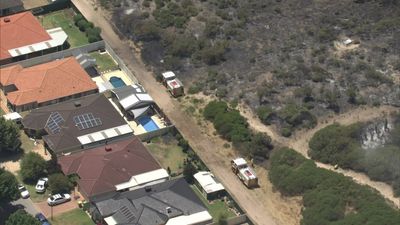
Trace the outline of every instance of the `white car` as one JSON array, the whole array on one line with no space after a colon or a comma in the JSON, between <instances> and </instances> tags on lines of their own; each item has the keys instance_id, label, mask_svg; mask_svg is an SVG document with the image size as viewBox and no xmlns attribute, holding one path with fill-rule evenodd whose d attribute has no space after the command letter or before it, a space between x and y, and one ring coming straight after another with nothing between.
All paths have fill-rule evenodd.
<instances>
[{"instance_id":1,"label":"white car","mask_svg":"<svg viewBox=\"0 0 400 225\"><path fill-rule=\"evenodd\" d=\"M47 201L48 205L52 206L56 205L61 204L63 203L71 200L71 196L68 194L56 194L52 196L47 199Z\"/></svg>"},{"instance_id":2,"label":"white car","mask_svg":"<svg viewBox=\"0 0 400 225\"><path fill-rule=\"evenodd\" d=\"M36 192L39 193L44 193L46 191L46 187L48 180L48 178L40 178L37 183L35 187Z\"/></svg>"},{"instance_id":3,"label":"white car","mask_svg":"<svg viewBox=\"0 0 400 225\"><path fill-rule=\"evenodd\" d=\"M29 198L30 196L30 194L28 190L23 185L19 184L18 186L19 192L20 190L21 197L25 199L25 198Z\"/></svg>"}]
</instances>

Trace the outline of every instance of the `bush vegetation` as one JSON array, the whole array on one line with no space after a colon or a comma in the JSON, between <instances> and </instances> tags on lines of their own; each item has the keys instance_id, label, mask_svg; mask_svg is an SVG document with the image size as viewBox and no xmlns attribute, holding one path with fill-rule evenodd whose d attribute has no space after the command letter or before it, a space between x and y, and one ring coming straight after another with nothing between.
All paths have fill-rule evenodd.
<instances>
[{"instance_id":1,"label":"bush vegetation","mask_svg":"<svg viewBox=\"0 0 400 225\"><path fill-rule=\"evenodd\" d=\"M97 42L98 41L102 40L100 34L101 34L101 30L99 27L95 27L93 23L87 21L81 14L78 14L73 17L75 25L79 28L80 31L85 32L85 33L88 38L89 43Z\"/></svg>"},{"instance_id":2,"label":"bush vegetation","mask_svg":"<svg viewBox=\"0 0 400 225\"><path fill-rule=\"evenodd\" d=\"M361 147L361 132L365 124L356 123L348 126L344 126L337 124L331 125L318 131L312 138L309 144L310 149L309 154L313 159L339 166L346 169L352 169L357 171L366 173L371 179L385 182L391 184L393 187L396 195L400 195L400 145L399 141L400 133L400 122L397 122L395 129L391 132L392 140L384 145L384 146L366 150Z\"/></svg>"},{"instance_id":3,"label":"bush vegetation","mask_svg":"<svg viewBox=\"0 0 400 225\"><path fill-rule=\"evenodd\" d=\"M60 193L69 193L73 187L73 185L70 181L69 178L61 173L56 173L49 176L49 188L52 192L53 194Z\"/></svg>"},{"instance_id":4,"label":"bush vegetation","mask_svg":"<svg viewBox=\"0 0 400 225\"><path fill-rule=\"evenodd\" d=\"M18 199L20 195L19 191L17 187L18 186L18 182L15 176L11 173L3 168L0 168L0 203L6 203L13 200L17 200Z\"/></svg>"},{"instance_id":5,"label":"bush vegetation","mask_svg":"<svg viewBox=\"0 0 400 225\"><path fill-rule=\"evenodd\" d=\"M239 111L228 106L227 102L221 101L213 101L208 103L204 110L203 114L206 119L211 121L219 134L225 139L232 142L235 147L239 150L241 154L252 157L257 156L267 158L269 155L269 153L273 147L271 142L271 138L267 134L254 132L248 128L248 124L245 118L241 116Z\"/></svg>"},{"instance_id":6,"label":"bush vegetation","mask_svg":"<svg viewBox=\"0 0 400 225\"><path fill-rule=\"evenodd\" d=\"M5 223L5 225L41 225L41 223L31 215L26 212L25 210L21 209L18 210L9 216L9 217Z\"/></svg>"},{"instance_id":7,"label":"bush vegetation","mask_svg":"<svg viewBox=\"0 0 400 225\"><path fill-rule=\"evenodd\" d=\"M302 195L303 199L303 206L301 224L304 225L363 225L370 224L389 225L400 224L400 212L392 208L386 203L385 199L373 190L368 187L357 184L349 178L337 173L323 169L317 168L314 162L305 158L293 150L288 148L284 148L274 152L271 157L270 180L279 191L285 195L292 196Z\"/></svg>"}]
</instances>

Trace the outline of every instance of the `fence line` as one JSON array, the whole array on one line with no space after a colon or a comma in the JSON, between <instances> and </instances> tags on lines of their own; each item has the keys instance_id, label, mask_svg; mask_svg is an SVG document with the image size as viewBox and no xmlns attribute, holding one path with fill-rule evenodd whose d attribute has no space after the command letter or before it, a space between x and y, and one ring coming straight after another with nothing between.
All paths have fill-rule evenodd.
<instances>
[{"instance_id":1,"label":"fence line","mask_svg":"<svg viewBox=\"0 0 400 225\"><path fill-rule=\"evenodd\" d=\"M92 43L82 46L76 48L68 49L61 51L56 52L47 54L45 55L39 56L24 60L11 63L5 65L1 65L0 68L6 67L14 65L19 64L23 67L29 67L35 65L41 64L59 59L60 59L80 54L81 53L86 53L98 50L101 50L105 48L105 43L104 40Z\"/></svg>"},{"instance_id":2,"label":"fence line","mask_svg":"<svg viewBox=\"0 0 400 225\"><path fill-rule=\"evenodd\" d=\"M248 223L248 219L246 214L230 218L227 219L226 222L227 225L238 225L246 223ZM216 225L220 224L217 222L215 222L210 224L208 225Z\"/></svg>"},{"instance_id":3,"label":"fence line","mask_svg":"<svg viewBox=\"0 0 400 225\"><path fill-rule=\"evenodd\" d=\"M109 45L106 41L105 43L105 48L106 50L112 57L117 63L122 71L126 74L127 74L130 79L135 83L139 83L137 79L132 72L126 65L124 62L115 52Z\"/></svg>"}]
</instances>

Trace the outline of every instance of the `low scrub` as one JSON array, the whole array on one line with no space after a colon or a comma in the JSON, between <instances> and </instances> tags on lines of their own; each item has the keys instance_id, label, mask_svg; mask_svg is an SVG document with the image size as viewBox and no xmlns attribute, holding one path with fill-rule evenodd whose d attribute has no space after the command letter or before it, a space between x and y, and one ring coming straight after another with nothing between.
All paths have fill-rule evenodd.
<instances>
[{"instance_id":1,"label":"low scrub","mask_svg":"<svg viewBox=\"0 0 400 225\"><path fill-rule=\"evenodd\" d=\"M288 148L284 148L274 153L271 158L270 180L279 191L285 195L292 196L297 196L301 195L303 198L303 206L301 224L304 225L361 225L372 224L389 225L400 224L400 212L392 208L386 203L385 199L373 190L368 187L357 184L349 178L337 173L323 169L317 168L313 161L305 158L301 155L293 150Z\"/></svg>"}]
</instances>

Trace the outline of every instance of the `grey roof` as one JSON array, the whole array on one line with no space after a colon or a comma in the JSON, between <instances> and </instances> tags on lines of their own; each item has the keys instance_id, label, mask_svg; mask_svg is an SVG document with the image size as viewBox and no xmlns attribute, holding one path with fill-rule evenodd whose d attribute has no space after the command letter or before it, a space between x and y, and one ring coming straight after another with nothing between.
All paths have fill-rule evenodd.
<instances>
[{"instance_id":1,"label":"grey roof","mask_svg":"<svg viewBox=\"0 0 400 225\"><path fill-rule=\"evenodd\" d=\"M21 7L23 6L23 2L20 0L1 0L0 3L0 9L6 9L16 7Z\"/></svg>"},{"instance_id":2,"label":"grey roof","mask_svg":"<svg viewBox=\"0 0 400 225\"><path fill-rule=\"evenodd\" d=\"M126 110L141 108L152 105L154 102L150 95L148 95L148 94L142 86L137 84L131 84L133 85L129 85L119 88L117 88L112 91L115 95L119 101L119 104ZM128 98L129 102L125 102Z\"/></svg>"},{"instance_id":3,"label":"grey roof","mask_svg":"<svg viewBox=\"0 0 400 225\"><path fill-rule=\"evenodd\" d=\"M150 186L146 188L121 193L117 193L110 199L97 201L95 198L93 202L102 216L103 218L111 216L116 220L118 224L147 225L154 225L165 224L169 218L172 218L183 215L189 215L207 210L201 201L189 186L183 178L179 178ZM167 208L170 208L170 213L167 213Z\"/></svg>"},{"instance_id":4,"label":"grey roof","mask_svg":"<svg viewBox=\"0 0 400 225\"><path fill-rule=\"evenodd\" d=\"M93 94L85 97L64 102L32 110L31 113L23 118L22 123L26 129L35 130L39 131L44 129L49 119L51 114L57 112L64 119L59 124L60 129L56 132L52 133L46 128L48 134L42 137L44 140L53 151L57 154L70 152L81 146L80 142L76 137L127 124L126 122L120 115L104 95L100 94ZM74 121L74 117L85 114L88 113L92 113L95 118L98 118L102 121L100 125L84 129L79 129Z\"/></svg>"},{"instance_id":5,"label":"grey roof","mask_svg":"<svg viewBox=\"0 0 400 225\"><path fill-rule=\"evenodd\" d=\"M118 88L112 91L117 95L118 99L123 99L130 96L130 95L134 94L143 93L147 93L141 85L133 84L134 85L129 85Z\"/></svg>"}]
</instances>

